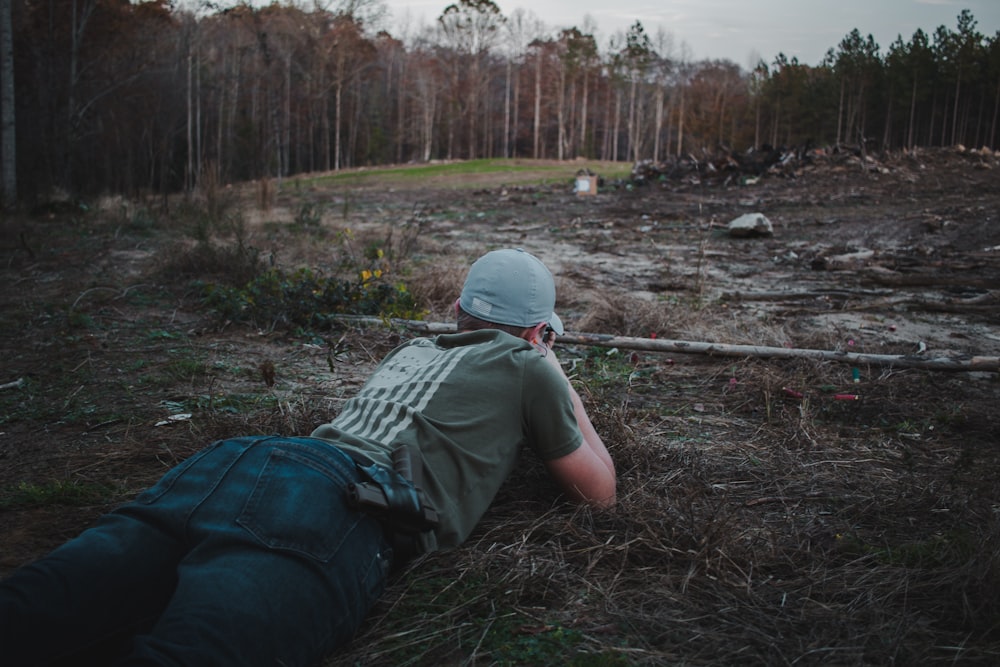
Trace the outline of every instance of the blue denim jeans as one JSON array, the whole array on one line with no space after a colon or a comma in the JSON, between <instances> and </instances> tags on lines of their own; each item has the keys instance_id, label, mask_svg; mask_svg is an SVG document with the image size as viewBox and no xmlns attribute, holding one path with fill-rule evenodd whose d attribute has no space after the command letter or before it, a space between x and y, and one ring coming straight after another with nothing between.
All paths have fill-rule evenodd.
<instances>
[{"instance_id":1,"label":"blue denim jeans","mask_svg":"<svg viewBox=\"0 0 1000 667\"><path fill-rule=\"evenodd\" d=\"M216 442L169 471L155 486L101 519L97 525L35 563L20 569L0 584L0 662L8 666L41 664L123 631L137 629L121 665L308 665L349 641L383 588L392 554L380 523L347 506L345 485L359 479L353 461L339 449L313 438L249 437Z\"/></svg>"}]
</instances>

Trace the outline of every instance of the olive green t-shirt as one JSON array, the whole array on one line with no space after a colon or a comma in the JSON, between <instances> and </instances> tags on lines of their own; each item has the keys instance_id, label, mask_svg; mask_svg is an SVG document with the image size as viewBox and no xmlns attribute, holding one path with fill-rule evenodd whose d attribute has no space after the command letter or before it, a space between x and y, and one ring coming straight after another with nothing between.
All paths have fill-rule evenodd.
<instances>
[{"instance_id":1,"label":"olive green t-shirt","mask_svg":"<svg viewBox=\"0 0 1000 667\"><path fill-rule=\"evenodd\" d=\"M522 445L530 448L545 462L571 453L582 444L582 435L576 421L565 378L526 341L495 329L414 339L394 350L382 361L357 396L347 401L341 413L331 423L318 427L312 435L332 442L341 448L358 450L380 464L391 465L391 451L401 444L417 446L423 463L422 488L440 515L440 525L423 541L425 550L457 546L467 538L514 467Z\"/></svg>"}]
</instances>

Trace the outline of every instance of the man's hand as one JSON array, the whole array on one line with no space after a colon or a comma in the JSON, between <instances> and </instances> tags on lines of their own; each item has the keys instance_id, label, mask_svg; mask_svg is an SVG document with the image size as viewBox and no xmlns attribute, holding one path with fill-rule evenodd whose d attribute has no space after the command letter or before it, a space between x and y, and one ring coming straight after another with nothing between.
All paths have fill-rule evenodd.
<instances>
[{"instance_id":1,"label":"man's hand","mask_svg":"<svg viewBox=\"0 0 1000 667\"><path fill-rule=\"evenodd\" d=\"M541 342L534 345L549 363L554 366L565 379L579 427L583 436L583 445L569 455L547 462L549 472L573 499L602 507L614 506L616 498L616 476L614 464L602 440L594 428L578 394L571 384L554 351L555 333L548 329Z\"/></svg>"},{"instance_id":2,"label":"man's hand","mask_svg":"<svg viewBox=\"0 0 1000 667\"><path fill-rule=\"evenodd\" d=\"M547 327L544 332L542 340L543 344L550 348L550 349L554 346L556 338L556 333L554 329Z\"/></svg>"}]
</instances>

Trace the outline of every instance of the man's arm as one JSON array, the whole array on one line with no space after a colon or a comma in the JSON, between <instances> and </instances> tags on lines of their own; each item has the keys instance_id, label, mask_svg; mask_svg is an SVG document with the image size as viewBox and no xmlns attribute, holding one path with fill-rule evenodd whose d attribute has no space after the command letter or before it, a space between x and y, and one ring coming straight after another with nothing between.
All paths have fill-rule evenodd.
<instances>
[{"instance_id":1,"label":"man's arm","mask_svg":"<svg viewBox=\"0 0 1000 667\"><path fill-rule=\"evenodd\" d=\"M569 382L553 350L548 349L544 357L555 367L566 380L578 425L583 436L583 444L572 453L546 462L548 471L570 497L579 502L584 502L600 507L612 507L616 501L616 478L614 464L603 442L590 421L579 395Z\"/></svg>"}]
</instances>

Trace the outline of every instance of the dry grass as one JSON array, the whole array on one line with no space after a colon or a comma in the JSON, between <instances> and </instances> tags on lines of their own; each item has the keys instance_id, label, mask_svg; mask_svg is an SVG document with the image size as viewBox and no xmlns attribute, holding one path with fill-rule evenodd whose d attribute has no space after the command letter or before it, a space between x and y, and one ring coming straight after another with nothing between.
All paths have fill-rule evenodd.
<instances>
[{"instance_id":1,"label":"dry grass","mask_svg":"<svg viewBox=\"0 0 1000 667\"><path fill-rule=\"evenodd\" d=\"M407 287L417 300L428 309L428 321L452 321L454 317L454 302L462 287L468 266L468 260L443 256L428 262L410 273L407 279Z\"/></svg>"},{"instance_id":2,"label":"dry grass","mask_svg":"<svg viewBox=\"0 0 1000 667\"><path fill-rule=\"evenodd\" d=\"M863 367L856 384L848 366L808 360L767 361L565 347L559 353L617 463L620 501L613 511L595 512L563 504L539 463L525 457L468 543L455 551L427 555L396 577L356 641L328 665L925 665L992 665L1000 662L1000 463L997 377ZM733 343L837 349L850 332L800 326L802 318L768 316L708 297L711 285L693 284L679 249L669 275L630 281L622 257L638 258L640 213L657 208L659 220L683 222L661 239L683 250L704 239L685 197L608 197L605 204L567 199L551 192L519 193L522 202L468 193L435 209L387 199L371 203L336 192L271 193L260 189L247 196L263 208L244 239L260 256L191 243L174 247L177 226L152 239L153 224L115 220L81 235L76 221L32 222L31 253L12 243L3 251L6 281L0 341L9 380L25 377L24 387L0 394L5 418L0 446L0 502L22 487L59 490L66 481L114 489L89 505L42 504L0 506L0 574L40 556L211 440L245 433L304 433L330 418L404 332L349 327L323 332L260 331L216 322L199 309L188 279L220 271L237 283L262 260L283 268L355 269L375 260L416 295L434 320L446 319L468 261L490 244L524 242L586 260L599 253L573 251L602 244L612 250L613 281L590 266L560 272L560 306L573 330ZM870 219L826 204L798 214ZM726 246L732 264L748 262L756 246ZM664 286L655 299L632 297L655 280ZM171 412L191 412L192 419L156 427ZM943 191L915 204L937 213ZM725 192L712 191L705 207L717 207ZM765 194L774 201L791 202L785 191ZM262 367L274 368L273 386L262 375ZM968 206L977 220L987 207ZM959 221L964 208L945 211Z\"/></svg>"},{"instance_id":3,"label":"dry grass","mask_svg":"<svg viewBox=\"0 0 1000 667\"><path fill-rule=\"evenodd\" d=\"M579 632L562 645L562 660L585 653L630 664L994 664L1000 656L1000 539L996 519L998 455L977 416L928 417L916 435L905 422L921 414L940 389L915 374L894 374L864 383L864 401L840 402L814 391L803 402L786 396L781 387L844 382L840 369L812 364L765 364L749 360L725 367L695 362L680 369L651 359L586 398L619 468L620 505L610 512L592 512L560 505L538 467L525 461L469 543L457 552L431 555L398 579L351 652L329 664L532 664L529 658L510 660L510 643L549 627ZM674 395L676 401L635 407L652 391ZM973 400L960 383L947 382L950 390ZM650 383L639 387L634 374L643 373Z\"/></svg>"},{"instance_id":4,"label":"dry grass","mask_svg":"<svg viewBox=\"0 0 1000 667\"><path fill-rule=\"evenodd\" d=\"M730 344L781 346L790 341L783 324L766 315L749 316L731 310L724 304L704 304L696 300L660 300L652 301L627 294L612 292L594 295L588 304L586 312L575 325L574 329L585 332L641 337L656 337L696 341L723 342Z\"/></svg>"},{"instance_id":5,"label":"dry grass","mask_svg":"<svg viewBox=\"0 0 1000 667\"><path fill-rule=\"evenodd\" d=\"M1000 657L1000 535L996 518L1000 489L994 434L1000 424L982 399L999 394L995 381L866 368L856 385L849 367L816 361L711 360L695 357L668 361L661 355L626 357L597 350L564 349L561 359L571 368L618 467L620 503L613 511L597 512L562 505L536 462L524 461L468 544L457 551L426 556L398 578L349 652L327 664L545 664L556 656L564 664L751 664L774 665L995 664ZM629 299L597 305L585 323L634 334L664 325L662 310ZM672 310L670 322L680 330L705 317ZM704 330L722 339L734 335L726 320ZM835 393L860 394L857 401L835 400ZM780 333L766 333L768 345L780 339Z\"/></svg>"}]
</instances>

